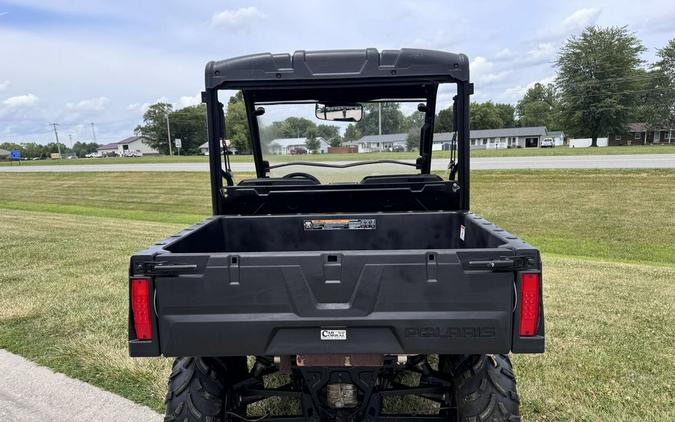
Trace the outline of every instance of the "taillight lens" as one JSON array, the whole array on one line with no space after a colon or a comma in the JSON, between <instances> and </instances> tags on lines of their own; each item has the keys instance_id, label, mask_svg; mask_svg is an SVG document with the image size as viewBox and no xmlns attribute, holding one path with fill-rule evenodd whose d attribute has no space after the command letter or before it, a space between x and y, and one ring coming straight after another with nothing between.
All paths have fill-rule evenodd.
<instances>
[{"instance_id":1,"label":"taillight lens","mask_svg":"<svg viewBox=\"0 0 675 422\"><path fill-rule=\"evenodd\" d=\"M520 336L534 336L537 328L540 308L540 274L536 273L523 273L521 279L520 315L520 321L519 332Z\"/></svg>"},{"instance_id":2,"label":"taillight lens","mask_svg":"<svg viewBox=\"0 0 675 422\"><path fill-rule=\"evenodd\" d=\"M150 315L149 288L149 280L142 278L133 278L131 281L131 302L133 317L133 321L137 339L140 340L152 340L152 328Z\"/></svg>"}]
</instances>

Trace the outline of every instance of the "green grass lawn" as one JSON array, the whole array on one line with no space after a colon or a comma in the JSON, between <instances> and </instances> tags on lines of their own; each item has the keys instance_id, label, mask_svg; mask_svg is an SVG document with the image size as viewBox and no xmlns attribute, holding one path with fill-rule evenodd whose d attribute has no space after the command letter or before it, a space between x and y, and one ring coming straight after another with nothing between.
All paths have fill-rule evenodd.
<instances>
[{"instance_id":1,"label":"green grass lawn","mask_svg":"<svg viewBox=\"0 0 675 422\"><path fill-rule=\"evenodd\" d=\"M511 149L497 150L476 150L471 152L471 157L500 157L580 155L607 155L630 154L675 154L675 144L671 145L622 146L593 148L570 148L566 146L554 148ZM146 156L137 158L117 157L94 159L22 161L21 165L65 165L137 163L166 163L207 162L208 158L204 156ZM318 154L285 156L271 156L266 158L273 162L306 160L313 161L341 161L387 159L416 159L419 154L411 152L394 153L390 152L378 152L376 153L346 154ZM236 155L231 157L232 162L247 162L252 161L252 157L248 155ZM438 151L433 153L434 158L449 158L449 151ZM0 162L0 166L20 165L15 163L5 162Z\"/></svg>"},{"instance_id":2,"label":"green grass lawn","mask_svg":"<svg viewBox=\"0 0 675 422\"><path fill-rule=\"evenodd\" d=\"M473 208L482 215L540 247L544 253L547 348L545 355L514 355L524 420L671 420L675 419L673 374L675 326L675 209L674 170L545 171L486 171L473 173ZM135 359L127 358L126 338L128 257L135 252L210 214L207 174L183 173L168 178L162 173L27 173L0 175L0 347L54 369L161 410L170 361L161 358Z\"/></svg>"},{"instance_id":3,"label":"green grass lawn","mask_svg":"<svg viewBox=\"0 0 675 422\"><path fill-rule=\"evenodd\" d=\"M525 239L548 253L639 262L675 263L675 209L674 170L533 170L477 171L472 174L472 209L497 224ZM0 208L63 213L124 219L191 224L211 214L209 181L207 173L96 173L0 173ZM240 174L241 179L251 175Z\"/></svg>"}]
</instances>

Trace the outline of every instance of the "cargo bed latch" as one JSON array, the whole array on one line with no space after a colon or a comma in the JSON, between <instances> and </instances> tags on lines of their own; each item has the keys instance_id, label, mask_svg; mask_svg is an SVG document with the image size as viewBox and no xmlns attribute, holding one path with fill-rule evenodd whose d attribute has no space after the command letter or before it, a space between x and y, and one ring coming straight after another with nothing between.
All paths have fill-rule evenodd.
<instances>
[{"instance_id":1,"label":"cargo bed latch","mask_svg":"<svg viewBox=\"0 0 675 422\"><path fill-rule=\"evenodd\" d=\"M141 265L143 274L151 276L174 276L184 274L194 273L197 269L197 264L169 264L161 262L147 262Z\"/></svg>"},{"instance_id":2,"label":"cargo bed latch","mask_svg":"<svg viewBox=\"0 0 675 422\"><path fill-rule=\"evenodd\" d=\"M501 257L497 260L481 261L469 261L469 265L470 269L481 270L489 270L493 272L506 272L527 270L534 261L533 258L524 256L514 256L512 257Z\"/></svg>"}]
</instances>

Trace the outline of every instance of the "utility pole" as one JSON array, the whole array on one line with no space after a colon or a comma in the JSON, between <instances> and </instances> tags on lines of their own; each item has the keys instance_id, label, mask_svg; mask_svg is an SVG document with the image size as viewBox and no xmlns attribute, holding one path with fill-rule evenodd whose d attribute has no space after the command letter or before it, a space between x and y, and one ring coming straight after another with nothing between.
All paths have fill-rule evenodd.
<instances>
[{"instance_id":1,"label":"utility pole","mask_svg":"<svg viewBox=\"0 0 675 422\"><path fill-rule=\"evenodd\" d=\"M379 124L379 135L382 135L382 104L380 101L378 104L378 112L379 120L378 118Z\"/></svg>"},{"instance_id":2,"label":"utility pole","mask_svg":"<svg viewBox=\"0 0 675 422\"><path fill-rule=\"evenodd\" d=\"M92 121L90 124L92 129L92 134L94 143L97 143L95 129L95 125Z\"/></svg>"},{"instance_id":3,"label":"utility pole","mask_svg":"<svg viewBox=\"0 0 675 422\"><path fill-rule=\"evenodd\" d=\"M165 116L166 118L167 131L167 135L169 147L170 156L172 157L173 156L172 149L171 136L169 120L169 116L168 111Z\"/></svg>"},{"instance_id":4,"label":"utility pole","mask_svg":"<svg viewBox=\"0 0 675 422\"><path fill-rule=\"evenodd\" d=\"M61 153L60 146L57 129L58 124L56 123L51 123L50 125L52 126L54 131L56 140L57 148L59 156L59 160L61 157Z\"/></svg>"}]
</instances>

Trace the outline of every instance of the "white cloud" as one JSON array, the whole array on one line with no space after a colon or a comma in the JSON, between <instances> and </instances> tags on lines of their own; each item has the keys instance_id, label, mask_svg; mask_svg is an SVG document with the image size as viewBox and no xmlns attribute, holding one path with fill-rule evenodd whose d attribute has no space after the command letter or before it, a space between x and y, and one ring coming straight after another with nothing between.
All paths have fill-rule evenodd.
<instances>
[{"instance_id":1,"label":"white cloud","mask_svg":"<svg viewBox=\"0 0 675 422\"><path fill-rule=\"evenodd\" d=\"M470 63L470 67L472 75L472 79L484 86L491 85L489 84L503 80L510 72L509 70L501 70L495 71L495 67L494 63L481 56L476 56Z\"/></svg>"},{"instance_id":2,"label":"white cloud","mask_svg":"<svg viewBox=\"0 0 675 422\"><path fill-rule=\"evenodd\" d=\"M551 75L542 79L530 82L530 83L524 86L522 85L517 85L506 89L499 97L499 98L504 100L510 103L514 103L520 100L524 96L528 89L532 88L536 83L546 85L555 81L555 76Z\"/></svg>"},{"instance_id":3,"label":"white cloud","mask_svg":"<svg viewBox=\"0 0 675 422\"><path fill-rule=\"evenodd\" d=\"M40 100L36 95L29 93L29 94L10 97L4 100L2 104L8 108L19 108L30 107L36 104Z\"/></svg>"},{"instance_id":4,"label":"white cloud","mask_svg":"<svg viewBox=\"0 0 675 422\"><path fill-rule=\"evenodd\" d=\"M99 97L95 98L82 100L76 103L72 103L70 102L66 103L66 109L70 111L87 112L96 111L100 111L104 110L105 106L110 100L106 97Z\"/></svg>"},{"instance_id":5,"label":"white cloud","mask_svg":"<svg viewBox=\"0 0 675 422\"><path fill-rule=\"evenodd\" d=\"M590 25L594 25L599 17L601 10L596 8L583 8L577 10L562 21L559 27L559 31L563 33L571 33L579 31Z\"/></svg>"},{"instance_id":6,"label":"white cloud","mask_svg":"<svg viewBox=\"0 0 675 422\"><path fill-rule=\"evenodd\" d=\"M8 12L4 11L5 12L0 12L0 17L4 16L8 14Z\"/></svg>"},{"instance_id":7,"label":"white cloud","mask_svg":"<svg viewBox=\"0 0 675 422\"><path fill-rule=\"evenodd\" d=\"M161 102L164 103L169 103L168 98L164 96L158 98L154 102L135 103L129 104L126 109L135 113L135 114L142 115L146 112L151 105Z\"/></svg>"},{"instance_id":8,"label":"white cloud","mask_svg":"<svg viewBox=\"0 0 675 422\"><path fill-rule=\"evenodd\" d=\"M251 22L251 20L264 19L266 15L253 6L236 9L227 9L214 14L211 19L211 23L213 26L227 28L239 28Z\"/></svg>"},{"instance_id":9,"label":"white cloud","mask_svg":"<svg viewBox=\"0 0 675 422\"><path fill-rule=\"evenodd\" d=\"M540 43L535 48L528 50L524 58L524 62L531 64L539 64L552 61L554 56L555 56L556 50L555 46L551 43Z\"/></svg>"},{"instance_id":10,"label":"white cloud","mask_svg":"<svg viewBox=\"0 0 675 422\"><path fill-rule=\"evenodd\" d=\"M10 84L10 81L8 80L4 80L6 81L0 82L0 91L3 91L7 89Z\"/></svg>"},{"instance_id":11,"label":"white cloud","mask_svg":"<svg viewBox=\"0 0 675 422\"><path fill-rule=\"evenodd\" d=\"M199 93L194 96L181 96L178 101L177 108L178 109L196 105L200 103L201 103L201 93L200 95Z\"/></svg>"}]
</instances>

